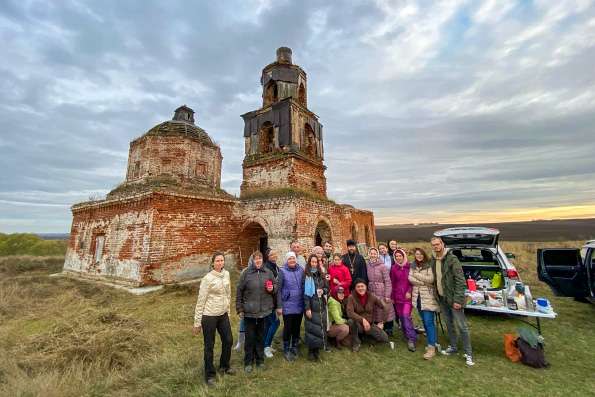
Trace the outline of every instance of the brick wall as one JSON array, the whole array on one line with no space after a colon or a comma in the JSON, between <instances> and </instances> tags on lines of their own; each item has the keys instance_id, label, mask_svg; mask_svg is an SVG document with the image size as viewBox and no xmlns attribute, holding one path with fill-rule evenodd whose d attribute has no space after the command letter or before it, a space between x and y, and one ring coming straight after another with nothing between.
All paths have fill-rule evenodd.
<instances>
[{"instance_id":1,"label":"brick wall","mask_svg":"<svg viewBox=\"0 0 595 397\"><path fill-rule=\"evenodd\" d=\"M198 141L180 136L144 136L132 142L130 146L126 182L133 182L148 177L157 177L161 175L167 175L173 177L183 183L195 182L217 187L220 186L221 167L222 157L219 148L205 145Z\"/></svg>"},{"instance_id":2,"label":"brick wall","mask_svg":"<svg viewBox=\"0 0 595 397\"><path fill-rule=\"evenodd\" d=\"M285 154L278 158L271 159L267 161L260 161L253 164L244 164L243 171L243 182L241 186L242 195L260 190L286 188L295 188L315 193L326 198L326 178L324 174L325 167L320 163L315 163L297 156Z\"/></svg>"},{"instance_id":3,"label":"brick wall","mask_svg":"<svg viewBox=\"0 0 595 397\"><path fill-rule=\"evenodd\" d=\"M232 217L233 209L238 202L231 200L222 200L206 199L155 193L152 202L154 212L151 233L151 242L149 258L148 278L156 282L165 283L177 282L199 277L209 271L210 260L212 255L216 250L226 253L226 266L235 267L235 245L238 235L238 220Z\"/></svg>"},{"instance_id":4,"label":"brick wall","mask_svg":"<svg viewBox=\"0 0 595 397\"><path fill-rule=\"evenodd\" d=\"M141 273L149 254L149 235L152 212L148 196L131 200L119 200L103 205L95 204L73 209L73 220L70 239L65 259L64 270L83 274L91 277L104 278L140 285L142 281ZM100 255L96 255L98 238L103 237L103 243Z\"/></svg>"}]
</instances>

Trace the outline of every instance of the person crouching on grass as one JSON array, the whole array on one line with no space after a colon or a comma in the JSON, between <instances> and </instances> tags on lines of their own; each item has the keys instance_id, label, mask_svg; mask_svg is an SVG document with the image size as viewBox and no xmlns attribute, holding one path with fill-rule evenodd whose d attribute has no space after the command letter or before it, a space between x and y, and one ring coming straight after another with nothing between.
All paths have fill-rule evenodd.
<instances>
[{"instance_id":1,"label":"person crouching on grass","mask_svg":"<svg viewBox=\"0 0 595 397\"><path fill-rule=\"evenodd\" d=\"M329 297L328 304L329 323L331 324L327 334L329 338L334 338L336 347L338 348L350 346L350 338L348 338L350 329L346 319L345 314L343 309L345 305L345 291L343 287L339 286L331 297Z\"/></svg>"},{"instance_id":2,"label":"person crouching on grass","mask_svg":"<svg viewBox=\"0 0 595 397\"><path fill-rule=\"evenodd\" d=\"M230 276L228 271L224 269L225 258L222 253L216 252L211 259L212 270L203 277L201 281L195 311L193 334L197 335L202 332L204 343L204 369L205 381L209 386L214 385L216 373L213 363L214 354L215 334L219 333L222 346L219 367L220 372L229 375L233 375L235 371L230 366L231 349L233 343L232 332L229 317L231 295Z\"/></svg>"},{"instance_id":3,"label":"person crouching on grass","mask_svg":"<svg viewBox=\"0 0 595 397\"><path fill-rule=\"evenodd\" d=\"M456 256L446 249L444 243L440 237L434 236L431 241L433 256L430 262L435 276L435 284L441 313L445 316L450 345L446 350L440 351L444 355L452 355L457 353L458 349L458 339L457 330L462 339L465 352L464 356L466 361L466 365L473 366L472 350L469 330L464 312L466 281L464 275L463 269Z\"/></svg>"},{"instance_id":4,"label":"person crouching on grass","mask_svg":"<svg viewBox=\"0 0 595 397\"><path fill-rule=\"evenodd\" d=\"M308 347L308 359L312 361L319 361L319 353L321 348L327 349L326 333L327 329L327 298L329 289L329 285L321 271L321 265L317 256L313 253L308 259L305 270L304 289L305 331L305 343Z\"/></svg>"},{"instance_id":5,"label":"person crouching on grass","mask_svg":"<svg viewBox=\"0 0 595 397\"><path fill-rule=\"evenodd\" d=\"M412 306L412 285L409 281L409 277L410 265L407 259L406 252L399 248L394 253L395 262L392 266L390 274L392 285L392 299L394 303L396 312L399 317L399 320L403 334L407 341L409 351L414 352L416 349L416 343L417 335L411 318Z\"/></svg>"},{"instance_id":6,"label":"person crouching on grass","mask_svg":"<svg viewBox=\"0 0 595 397\"><path fill-rule=\"evenodd\" d=\"M360 334L369 335L377 342L388 343L391 349L394 349L394 342L390 341L386 332L373 323L373 314L374 306L384 310L386 305L383 301L367 291L367 286L365 281L361 279L356 279L354 283L354 290L348 298L346 311L349 318L350 332L352 339L352 350L355 352L359 351L361 344Z\"/></svg>"},{"instance_id":7,"label":"person crouching on grass","mask_svg":"<svg viewBox=\"0 0 595 397\"><path fill-rule=\"evenodd\" d=\"M256 250L252 255L249 261L248 267L241 275L237 286L236 305L236 309L239 317L244 319L245 325L245 344L244 367L246 373L252 372L252 366L255 362L258 369L264 369L264 350L265 328L265 318L270 315L274 307L273 293L276 293L276 281L271 270L263 265L263 254Z\"/></svg>"}]
</instances>

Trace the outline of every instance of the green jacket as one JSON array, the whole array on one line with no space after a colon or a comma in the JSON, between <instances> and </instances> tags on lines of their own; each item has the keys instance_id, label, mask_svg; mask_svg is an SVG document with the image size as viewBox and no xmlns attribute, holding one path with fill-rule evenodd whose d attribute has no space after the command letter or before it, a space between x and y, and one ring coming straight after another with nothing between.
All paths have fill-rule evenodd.
<instances>
[{"instance_id":1,"label":"green jacket","mask_svg":"<svg viewBox=\"0 0 595 397\"><path fill-rule=\"evenodd\" d=\"M334 324L341 325L346 323L345 319L342 315L342 310L341 303L332 297L330 297L328 301L328 312L330 324Z\"/></svg>"},{"instance_id":2,"label":"green jacket","mask_svg":"<svg viewBox=\"0 0 595 397\"><path fill-rule=\"evenodd\" d=\"M448 306L452 306L455 302L465 307L465 298L466 282L463 270L458 258L449 251L447 251L442 261L442 282L443 296L439 296L440 300L445 301ZM436 260L433 256L430 261L434 274L436 274ZM437 281L435 278L436 294L437 292Z\"/></svg>"}]
</instances>

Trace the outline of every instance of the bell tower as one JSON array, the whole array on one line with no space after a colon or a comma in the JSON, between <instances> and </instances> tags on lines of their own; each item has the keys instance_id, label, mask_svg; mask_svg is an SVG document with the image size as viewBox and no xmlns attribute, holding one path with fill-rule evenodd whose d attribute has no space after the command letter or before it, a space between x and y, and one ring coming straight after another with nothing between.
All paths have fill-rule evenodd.
<instances>
[{"instance_id":1,"label":"bell tower","mask_svg":"<svg viewBox=\"0 0 595 397\"><path fill-rule=\"evenodd\" d=\"M263 69L261 77L262 95L262 108L242 115L244 121L245 157L243 163L243 182L241 186L241 196L246 197L253 193L268 191L281 192L285 189L312 194L326 198L326 188L322 128L317 116L307 108L307 76L302 68L292 63L292 50L287 47L279 47L277 51L276 61L268 65Z\"/></svg>"}]
</instances>

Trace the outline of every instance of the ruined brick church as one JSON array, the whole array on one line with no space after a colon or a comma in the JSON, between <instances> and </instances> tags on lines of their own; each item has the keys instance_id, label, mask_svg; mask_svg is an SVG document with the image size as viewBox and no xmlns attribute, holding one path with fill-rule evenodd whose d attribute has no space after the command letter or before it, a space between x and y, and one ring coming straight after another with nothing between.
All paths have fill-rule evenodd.
<instances>
[{"instance_id":1,"label":"ruined brick church","mask_svg":"<svg viewBox=\"0 0 595 397\"><path fill-rule=\"evenodd\" d=\"M339 204L327 199L322 125L307 105L308 82L306 72L293 62L290 48L282 47L277 50L277 60L263 68L261 79L263 104L260 109L243 114L245 153L243 164L243 179L239 198L224 191L220 188L222 155L219 147L203 129L197 126L193 110L186 106L176 108L173 119L158 124L130 143L128 165L125 181L109 193L104 200L79 203L72 207L73 219L64 270L81 276L139 286L173 283L199 278L208 271L211 254L217 250L225 253L227 266L245 266L252 251L270 246L282 255L287 251L291 240L298 239L307 250L330 239L338 250L345 251L345 240L350 238L368 245L376 244L373 212Z\"/></svg>"}]
</instances>

